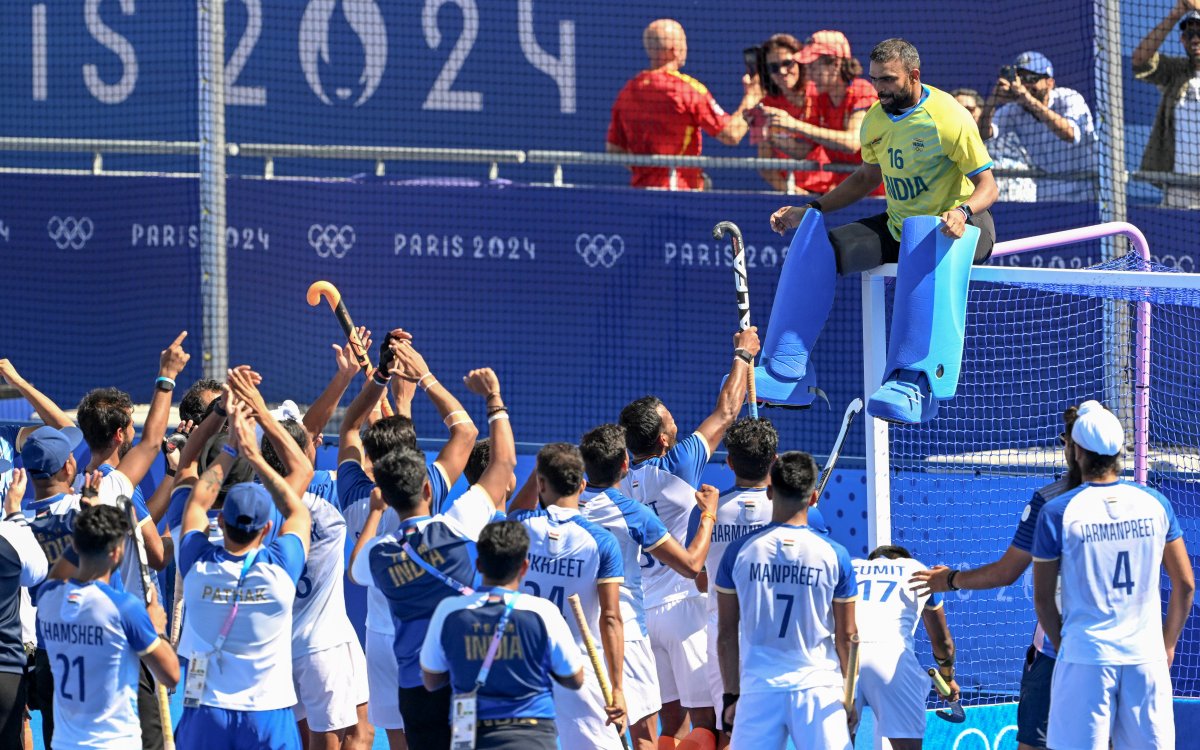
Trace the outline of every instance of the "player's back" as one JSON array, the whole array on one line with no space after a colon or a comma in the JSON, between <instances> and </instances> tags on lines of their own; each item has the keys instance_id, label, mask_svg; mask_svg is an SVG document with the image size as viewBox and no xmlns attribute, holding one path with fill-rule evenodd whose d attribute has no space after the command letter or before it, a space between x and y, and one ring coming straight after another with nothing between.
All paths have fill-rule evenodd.
<instances>
[{"instance_id":1,"label":"player's back","mask_svg":"<svg viewBox=\"0 0 1200 750\"><path fill-rule=\"evenodd\" d=\"M717 570L717 592L736 594L739 602L742 666L741 693L840 686L841 678L834 640L833 603L855 599L855 578L849 555L843 547L806 526L772 524L729 545Z\"/></svg>"},{"instance_id":2,"label":"player's back","mask_svg":"<svg viewBox=\"0 0 1200 750\"><path fill-rule=\"evenodd\" d=\"M312 520L309 550L303 571L297 583L293 614L293 634L292 657L318 651L345 643L356 635L346 612L344 590L344 552L347 524L340 512L327 500L307 491L303 497L303 502L310 511Z\"/></svg>"},{"instance_id":3,"label":"player's back","mask_svg":"<svg viewBox=\"0 0 1200 750\"><path fill-rule=\"evenodd\" d=\"M705 566L714 573L730 543L763 528L772 521L773 503L768 496L765 487L757 488L732 487L719 496L715 514L717 518L711 533L711 540ZM686 543L690 545L698 530L701 518L700 508L696 506L690 514ZM709 575L709 610L716 610L716 575Z\"/></svg>"},{"instance_id":4,"label":"player's back","mask_svg":"<svg viewBox=\"0 0 1200 750\"><path fill-rule=\"evenodd\" d=\"M137 687L139 672L139 653L151 648L158 638L148 617L136 598L101 582L52 581L43 586L38 601L38 632L41 644L47 650L54 675L54 747L100 747L123 748L140 744L141 731L137 711Z\"/></svg>"},{"instance_id":5,"label":"player's back","mask_svg":"<svg viewBox=\"0 0 1200 750\"><path fill-rule=\"evenodd\" d=\"M858 634L862 643L878 643L897 646L912 651L914 635L920 615L927 604L935 608L942 605L942 594L919 595L909 590L908 581L916 571L926 569L922 563L910 558L890 559L880 557L873 560L855 559L853 563L857 584L858 597L855 606Z\"/></svg>"}]
</instances>

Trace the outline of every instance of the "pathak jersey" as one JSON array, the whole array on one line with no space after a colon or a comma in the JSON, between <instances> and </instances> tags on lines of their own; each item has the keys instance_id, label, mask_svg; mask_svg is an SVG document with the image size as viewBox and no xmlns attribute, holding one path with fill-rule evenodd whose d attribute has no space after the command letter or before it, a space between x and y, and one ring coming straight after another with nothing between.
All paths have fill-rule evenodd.
<instances>
[{"instance_id":1,"label":"pathak jersey","mask_svg":"<svg viewBox=\"0 0 1200 750\"><path fill-rule=\"evenodd\" d=\"M600 603L596 585L604 583L622 583L624 568L621 553L614 535L598 525L586 519L578 509L549 506L543 509L519 511L509 518L524 524L530 539L528 557L529 567L520 587L527 592L549 600L565 615L568 611L567 597L577 593L594 640L599 640ZM584 640L576 622L572 621L569 629L582 647Z\"/></svg>"},{"instance_id":2,"label":"pathak jersey","mask_svg":"<svg viewBox=\"0 0 1200 750\"><path fill-rule=\"evenodd\" d=\"M841 686L842 678L834 640L833 602L855 601L857 584L846 548L805 526L773 524L727 546L717 572L717 592L738 595L740 616L741 670L741 693L747 693Z\"/></svg>"},{"instance_id":3,"label":"pathak jersey","mask_svg":"<svg viewBox=\"0 0 1200 750\"><path fill-rule=\"evenodd\" d=\"M1045 503L1074 488L1068 476L1065 475L1054 482L1035 491L1022 513L1021 519L1014 534L1011 546L1032 555L1035 532L1040 513ZM1032 645L1041 653L1051 658L1056 656L1057 650L1046 636L1040 622L1036 622Z\"/></svg>"},{"instance_id":4,"label":"pathak jersey","mask_svg":"<svg viewBox=\"0 0 1200 750\"><path fill-rule=\"evenodd\" d=\"M436 608L420 653L421 667L430 672L449 673L453 692L474 691L479 672L506 604L515 596L513 608L487 679L477 694L477 719L484 720L523 718L554 719L555 715L551 674L566 677L576 674L583 667L583 657L558 607L548 600L535 596L522 595L503 589L492 589L465 596L445 599Z\"/></svg>"},{"instance_id":5,"label":"pathak jersey","mask_svg":"<svg viewBox=\"0 0 1200 750\"><path fill-rule=\"evenodd\" d=\"M349 642L356 634L346 612L344 590L346 521L334 506L324 498L307 491L303 496L303 502L311 513L312 521L309 553L297 583L293 614L292 658Z\"/></svg>"},{"instance_id":6,"label":"pathak jersey","mask_svg":"<svg viewBox=\"0 0 1200 750\"><path fill-rule=\"evenodd\" d=\"M860 132L862 161L881 166L887 200L888 226L893 237L899 241L903 219L920 215L938 216L962 203L972 194L974 187L969 178L992 167L992 161L970 113L950 95L925 84L921 98L914 107L900 115L889 115L878 102L867 111Z\"/></svg>"},{"instance_id":7,"label":"pathak jersey","mask_svg":"<svg viewBox=\"0 0 1200 750\"><path fill-rule=\"evenodd\" d=\"M445 512L434 516L411 517L403 520L396 532L370 540L354 561L351 576L355 582L379 589L386 599L394 626L394 651L399 667L399 684L403 689L422 686L419 663L419 653L435 608L443 599L459 595L458 591L411 559L403 548L407 541L425 563L460 585L473 588L477 579L475 544L481 531L493 518L495 507L488 493L478 485L474 485Z\"/></svg>"},{"instance_id":8,"label":"pathak jersey","mask_svg":"<svg viewBox=\"0 0 1200 750\"><path fill-rule=\"evenodd\" d=\"M1165 544L1183 536L1170 502L1157 491L1124 480L1108 484L1086 483L1046 504L1041 511L1034 542L1034 561L1061 560L1062 637L1057 658L1068 663L1110 665L1143 664L1164 659L1160 586L1162 557Z\"/></svg>"},{"instance_id":9,"label":"pathak jersey","mask_svg":"<svg viewBox=\"0 0 1200 750\"><path fill-rule=\"evenodd\" d=\"M620 550L623 567L623 581L620 586L620 604L626 642L648 639L643 593L642 568L645 561L653 559L649 552L665 542L671 536L660 519L646 506L622 494L615 488L601 489L589 486L579 497L580 509L584 517L612 533Z\"/></svg>"},{"instance_id":10,"label":"pathak jersey","mask_svg":"<svg viewBox=\"0 0 1200 750\"><path fill-rule=\"evenodd\" d=\"M240 711L261 711L289 708L296 703L291 667L292 615L297 583L306 559L301 537L291 533L283 535L267 546L259 547L241 585L237 585L245 564L246 555L232 555L209 541L205 532L192 530L183 538L179 557L184 583L184 598L188 614L184 626L191 636L186 652L181 641L181 656L193 660L196 655L210 653L236 599L240 606L220 655L209 657L207 682L200 700L201 705Z\"/></svg>"},{"instance_id":11,"label":"pathak jersey","mask_svg":"<svg viewBox=\"0 0 1200 750\"><path fill-rule=\"evenodd\" d=\"M364 527L369 511L369 497L375 485L357 461L345 461L339 466L337 483L339 503L347 523L346 549L345 554L347 561ZM368 585L367 600L366 629L393 637L395 630L387 599L380 589ZM434 461L427 464L427 477L431 486L431 508L436 509L444 504L449 488L444 470ZM399 516L389 507L384 512L377 527L376 538L383 537L397 531L400 526ZM365 584L371 580L369 575L363 579L354 579Z\"/></svg>"},{"instance_id":12,"label":"pathak jersey","mask_svg":"<svg viewBox=\"0 0 1200 750\"><path fill-rule=\"evenodd\" d=\"M761 529L771 522L774 503L767 496L766 488L748 488L734 487L723 492L719 497L716 512L717 518L712 531L706 566L710 572L715 572L729 544ZM699 528L701 512L698 506L690 514L686 544L691 544ZM716 595L716 575L709 575L709 612L715 612L717 608Z\"/></svg>"},{"instance_id":13,"label":"pathak jersey","mask_svg":"<svg viewBox=\"0 0 1200 750\"><path fill-rule=\"evenodd\" d=\"M55 686L53 704L55 722L53 744L55 748L93 747L119 749L140 746L141 728L137 711L137 690L139 674L139 657L163 646L145 608L137 598L99 581L85 583L70 581L50 581L42 587L38 600L37 628L40 640L49 657Z\"/></svg>"},{"instance_id":14,"label":"pathak jersey","mask_svg":"<svg viewBox=\"0 0 1200 750\"><path fill-rule=\"evenodd\" d=\"M629 473L620 483L621 492L651 508L674 538L682 544L686 536L689 516L695 505L695 491L700 485L703 470L710 456L709 446L705 438L698 433L694 433L676 444L664 456L648 459L631 466ZM642 556L644 605L649 609L677 600L700 594L693 583L651 557Z\"/></svg>"},{"instance_id":15,"label":"pathak jersey","mask_svg":"<svg viewBox=\"0 0 1200 750\"><path fill-rule=\"evenodd\" d=\"M913 652L913 638L921 613L927 608L935 610L944 606L942 593L918 595L909 590L908 581L916 571L927 569L923 564L910 558L890 559L881 557L874 560L857 559L852 561L857 583L858 598L855 606L858 634L862 643L879 643L901 647Z\"/></svg>"}]
</instances>

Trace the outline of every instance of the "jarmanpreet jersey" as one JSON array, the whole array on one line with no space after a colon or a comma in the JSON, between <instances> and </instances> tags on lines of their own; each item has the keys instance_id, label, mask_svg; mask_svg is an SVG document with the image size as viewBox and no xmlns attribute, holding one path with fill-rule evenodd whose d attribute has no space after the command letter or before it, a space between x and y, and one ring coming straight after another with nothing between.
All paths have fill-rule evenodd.
<instances>
[{"instance_id":1,"label":"jarmanpreet jersey","mask_svg":"<svg viewBox=\"0 0 1200 750\"><path fill-rule=\"evenodd\" d=\"M974 188L969 178L992 167L992 161L971 115L949 94L926 84L917 106L900 115L889 115L878 102L868 110L860 130L862 162L880 165L883 173L890 233L899 241L903 219L920 215L939 215L959 205L970 196Z\"/></svg>"},{"instance_id":2,"label":"jarmanpreet jersey","mask_svg":"<svg viewBox=\"0 0 1200 750\"><path fill-rule=\"evenodd\" d=\"M520 511L510 516L510 520L517 521L525 526L530 538L528 557L529 567L521 586L522 591L550 600L565 616L569 615L568 596L578 594L593 640L598 642L600 637L599 626L600 605L597 585L603 583L622 583L624 568L620 550L614 535L598 525L587 520L578 509L549 506L543 509ZM573 617L568 617L571 632L580 646L585 642Z\"/></svg>"},{"instance_id":3,"label":"jarmanpreet jersey","mask_svg":"<svg viewBox=\"0 0 1200 750\"><path fill-rule=\"evenodd\" d=\"M622 494L616 488L602 489L589 486L580 496L580 510L587 519L613 533L621 552L624 580L620 586L620 602L626 642L648 639L643 595L642 568L644 561L652 559L650 551L662 545L670 536L660 519L646 506Z\"/></svg>"},{"instance_id":4,"label":"jarmanpreet jersey","mask_svg":"<svg viewBox=\"0 0 1200 750\"><path fill-rule=\"evenodd\" d=\"M334 506L323 498L306 491L302 499L312 516L310 545L307 559L296 585L296 595L293 611L293 631L292 658L334 647L350 641L356 634L346 612L344 589L346 521Z\"/></svg>"},{"instance_id":5,"label":"jarmanpreet jersey","mask_svg":"<svg viewBox=\"0 0 1200 750\"><path fill-rule=\"evenodd\" d=\"M833 603L856 600L856 578L846 548L805 526L773 524L735 541L726 548L717 572L716 590L722 594L737 594L740 616L741 693L749 693L841 686L842 678L834 640Z\"/></svg>"},{"instance_id":6,"label":"jarmanpreet jersey","mask_svg":"<svg viewBox=\"0 0 1200 750\"><path fill-rule=\"evenodd\" d=\"M163 645L143 605L131 594L119 591L102 582L50 581L42 587L38 600L37 627L41 643L47 651L54 677L54 747L126 748L140 745L141 730L137 710L137 689L139 673L139 657Z\"/></svg>"},{"instance_id":7,"label":"jarmanpreet jersey","mask_svg":"<svg viewBox=\"0 0 1200 750\"><path fill-rule=\"evenodd\" d=\"M622 493L648 506L657 515L674 538L682 544L686 536L689 515L695 506L695 491L700 485L702 473L710 455L708 443L700 433L693 433L670 449L665 456L648 459L631 466L629 473L619 484ZM666 566L647 556L643 556L643 582L644 604L647 610L677 600L700 595L692 581L684 578Z\"/></svg>"},{"instance_id":8,"label":"jarmanpreet jersey","mask_svg":"<svg viewBox=\"0 0 1200 750\"><path fill-rule=\"evenodd\" d=\"M1158 491L1120 480L1111 484L1087 483L1045 504L1041 511L1034 542L1034 561L1061 560L1062 636L1057 659L1070 663L1108 665L1144 664L1164 659L1160 589L1162 555L1165 544L1183 536L1170 502Z\"/></svg>"},{"instance_id":9,"label":"jarmanpreet jersey","mask_svg":"<svg viewBox=\"0 0 1200 750\"><path fill-rule=\"evenodd\" d=\"M862 643L878 643L894 645L913 652L913 638L920 614L927 608L937 609L943 606L943 594L918 595L910 591L908 582L914 572L926 569L923 564L910 558L892 560L881 557L874 560L855 559L853 565L857 581L858 598L855 607L858 634Z\"/></svg>"}]
</instances>

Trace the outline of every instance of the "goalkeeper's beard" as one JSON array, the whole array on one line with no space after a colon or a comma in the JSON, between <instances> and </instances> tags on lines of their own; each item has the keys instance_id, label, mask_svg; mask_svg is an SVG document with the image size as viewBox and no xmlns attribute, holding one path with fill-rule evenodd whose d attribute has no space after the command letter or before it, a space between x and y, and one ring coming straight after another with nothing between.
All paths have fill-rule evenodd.
<instances>
[{"instance_id":1,"label":"goalkeeper's beard","mask_svg":"<svg viewBox=\"0 0 1200 750\"><path fill-rule=\"evenodd\" d=\"M899 115L905 110L910 108L917 103L918 94L908 91L901 93L880 96L880 103L885 112L891 115Z\"/></svg>"}]
</instances>

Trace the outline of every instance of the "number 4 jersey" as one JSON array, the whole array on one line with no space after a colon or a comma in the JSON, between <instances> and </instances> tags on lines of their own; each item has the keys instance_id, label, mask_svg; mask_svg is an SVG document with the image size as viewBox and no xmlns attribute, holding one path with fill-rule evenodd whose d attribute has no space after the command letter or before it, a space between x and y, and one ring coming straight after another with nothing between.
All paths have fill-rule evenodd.
<instances>
[{"instance_id":1,"label":"number 4 jersey","mask_svg":"<svg viewBox=\"0 0 1200 750\"><path fill-rule=\"evenodd\" d=\"M1104 665L1142 664L1164 659L1160 589L1161 565L1165 544L1183 536L1170 502L1157 491L1124 481L1107 484L1086 484L1047 503L1041 511L1034 539L1033 555L1034 561L1060 560L1063 628L1057 659L1070 663Z\"/></svg>"}]
</instances>

